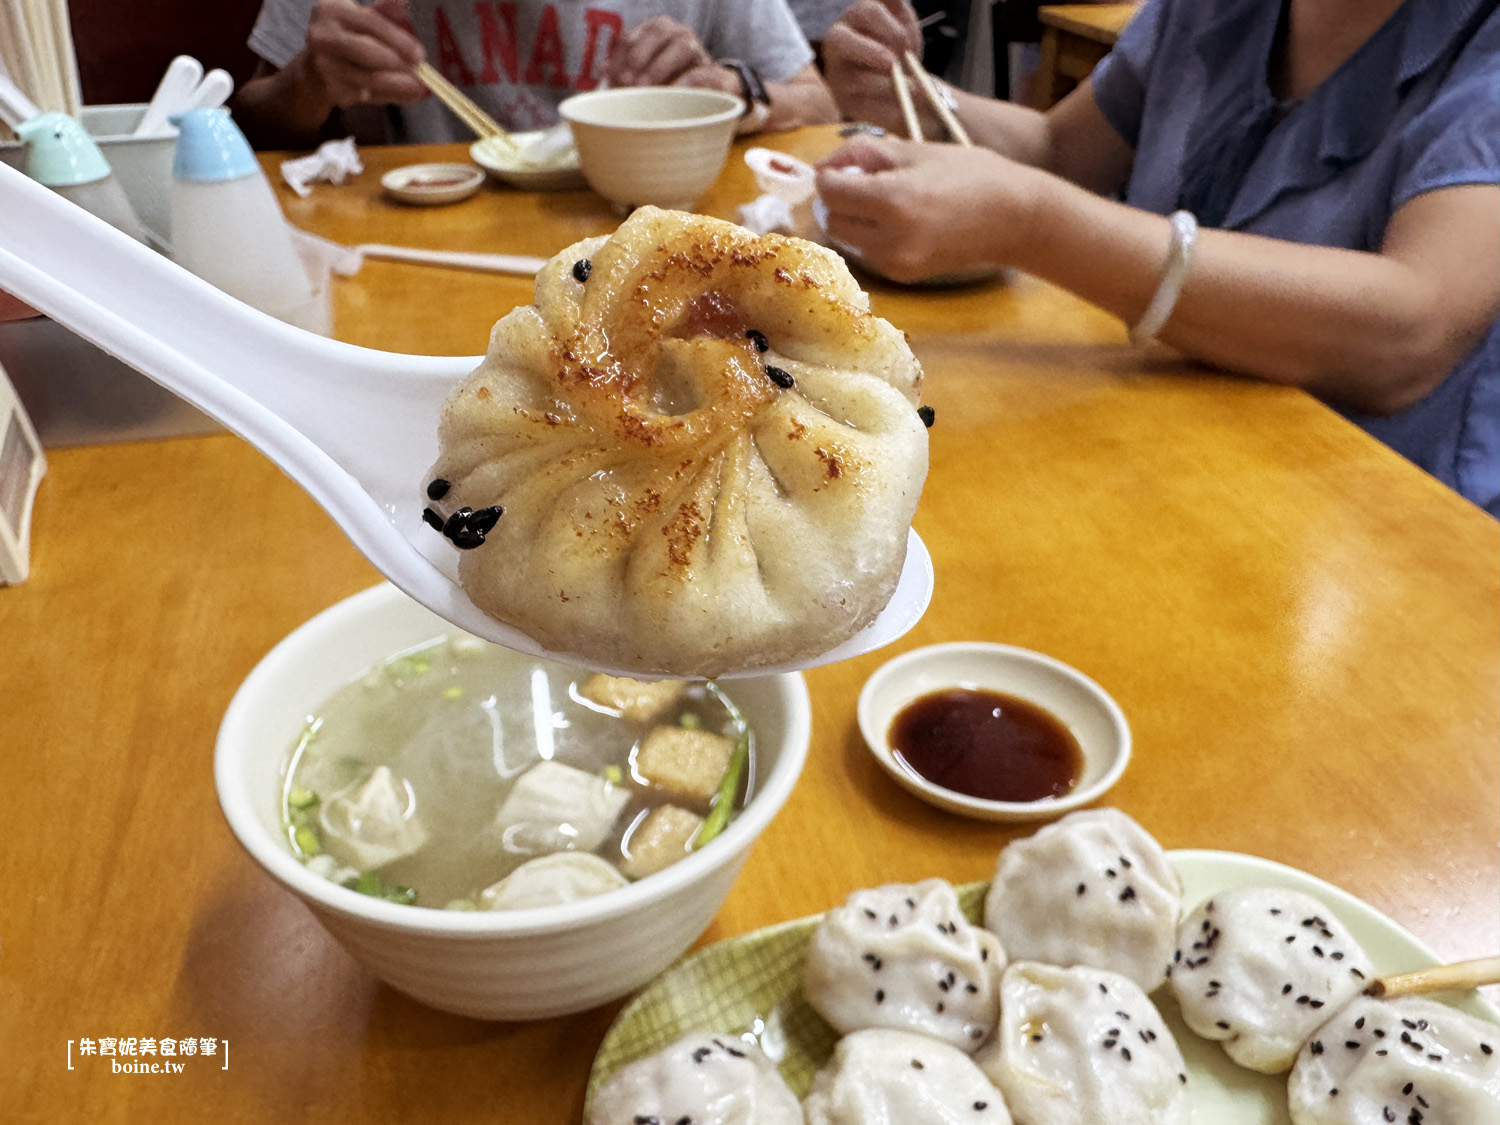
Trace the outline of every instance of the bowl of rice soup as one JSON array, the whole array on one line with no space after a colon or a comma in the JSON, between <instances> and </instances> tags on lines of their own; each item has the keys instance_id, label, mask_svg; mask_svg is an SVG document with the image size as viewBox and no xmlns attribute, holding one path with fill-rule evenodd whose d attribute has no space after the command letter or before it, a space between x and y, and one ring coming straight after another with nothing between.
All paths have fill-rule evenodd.
<instances>
[{"instance_id":1,"label":"bowl of rice soup","mask_svg":"<svg viewBox=\"0 0 1500 1125\"><path fill-rule=\"evenodd\" d=\"M613 877L612 889L542 906L492 893L510 877L465 899L440 886L431 902L404 886L394 893L386 875L407 870L383 852L370 861L375 870L344 879L331 856L344 841L325 837L326 853L306 833L359 822L347 799L328 788L319 799L298 786L298 758L318 739L334 740L334 705L424 653L453 650L521 664L526 681L514 689L525 713L503 721L557 729L560 745L578 728L623 713L595 706L597 714L569 711L591 673L551 664L554 686L538 695L536 661L464 635L389 584L381 584L338 603L295 630L260 661L237 691L222 720L215 751L215 781L221 807L236 838L269 875L303 900L326 930L365 968L392 987L432 1007L476 1018L512 1020L544 1018L586 1010L626 995L665 969L708 927L759 836L781 808L801 772L810 742L810 701L800 673L729 680L723 688L688 684L684 698L721 700L746 731L734 745L751 763L742 782L731 784L725 768L719 786L739 784L737 811L711 840L696 836L659 870L630 872L629 827L612 865L638 878ZM599 777L638 794L658 784L637 774L637 753L644 759L646 738L638 737L626 767L571 771L599 786ZM401 781L410 795L410 814L425 813L424 838L437 841L459 813ZM502 722L497 718L493 769L502 775ZM505 707L506 687L469 706ZM617 819L639 826L648 814L630 806ZM406 777L422 774L421 753L407 761ZM529 885L549 896L552 879L542 876ZM441 699L458 699L466 688L440 687ZM696 731L704 720L679 716L682 727ZM591 855L582 858L602 869L612 864ZM386 725L386 712L373 711L375 725Z\"/></svg>"}]
</instances>

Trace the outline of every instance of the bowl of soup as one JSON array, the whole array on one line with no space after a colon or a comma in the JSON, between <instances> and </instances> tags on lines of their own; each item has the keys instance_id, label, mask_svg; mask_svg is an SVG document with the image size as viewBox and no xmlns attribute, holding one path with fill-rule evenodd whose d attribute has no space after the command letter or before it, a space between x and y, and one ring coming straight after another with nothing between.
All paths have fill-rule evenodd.
<instances>
[{"instance_id":1,"label":"bowl of soup","mask_svg":"<svg viewBox=\"0 0 1500 1125\"><path fill-rule=\"evenodd\" d=\"M477 1018L531 1020L585 1010L627 994L664 969L708 927L759 835L782 807L804 765L810 736L810 702L800 673L709 683L637 683L517 654L461 633L387 583L333 605L281 641L250 673L226 710L216 745L214 780L230 830L267 873L304 901L327 931L376 977L429 1006Z\"/></svg>"},{"instance_id":2,"label":"bowl of soup","mask_svg":"<svg viewBox=\"0 0 1500 1125\"><path fill-rule=\"evenodd\" d=\"M745 106L740 97L714 90L686 87L620 87L577 94L563 101L557 110L571 130L582 171L590 187L621 211L648 204L670 209L689 210L719 177Z\"/></svg>"}]
</instances>

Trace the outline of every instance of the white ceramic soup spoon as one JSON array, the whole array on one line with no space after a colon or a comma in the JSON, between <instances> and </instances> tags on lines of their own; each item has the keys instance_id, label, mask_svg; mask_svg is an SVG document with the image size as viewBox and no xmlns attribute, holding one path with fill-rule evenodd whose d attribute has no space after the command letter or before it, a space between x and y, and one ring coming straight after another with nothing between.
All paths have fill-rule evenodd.
<instances>
[{"instance_id":1,"label":"white ceramic soup spoon","mask_svg":"<svg viewBox=\"0 0 1500 1125\"><path fill-rule=\"evenodd\" d=\"M436 458L440 409L451 389L479 364L481 357L421 357L360 348L302 331L240 303L19 173L0 164L0 290L7 291L191 403L261 450L328 513L365 557L402 591L458 627L511 649L619 674L632 673L574 653L549 652L530 637L486 615L469 600L457 582L456 551L421 521L421 481ZM829 664L877 649L902 636L920 619L930 599L934 580L930 556L913 531L898 588L885 610L859 635L809 661L743 673L758 675Z\"/></svg>"}]
</instances>

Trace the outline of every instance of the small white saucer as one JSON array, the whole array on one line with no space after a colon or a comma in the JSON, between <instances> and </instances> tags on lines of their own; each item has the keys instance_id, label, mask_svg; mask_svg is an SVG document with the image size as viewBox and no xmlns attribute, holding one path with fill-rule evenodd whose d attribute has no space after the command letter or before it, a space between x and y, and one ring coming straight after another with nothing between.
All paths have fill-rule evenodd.
<instances>
[{"instance_id":1,"label":"small white saucer","mask_svg":"<svg viewBox=\"0 0 1500 1125\"><path fill-rule=\"evenodd\" d=\"M418 205L438 205L455 203L468 198L477 191L484 179L484 170L469 164L457 163L425 163L400 167L384 174L381 179L382 188L393 197L403 202Z\"/></svg>"},{"instance_id":2,"label":"small white saucer","mask_svg":"<svg viewBox=\"0 0 1500 1125\"><path fill-rule=\"evenodd\" d=\"M1039 653L998 643L956 642L916 649L886 663L868 679L857 702L859 727L877 762L902 786L925 801L961 815L993 821L1021 821L1051 818L1095 801L1114 785L1125 769L1131 753L1131 732L1121 708L1097 683L1070 666ZM977 798L938 786L913 772L893 755L887 737L894 718L909 704L926 695L952 688L990 690L1027 700L1059 719L1079 742L1085 763L1076 787L1062 797L1026 802L1008 802Z\"/></svg>"},{"instance_id":3,"label":"small white saucer","mask_svg":"<svg viewBox=\"0 0 1500 1125\"><path fill-rule=\"evenodd\" d=\"M528 161L521 156L529 149L542 149L547 145L549 130L509 134L513 144L509 147L497 141L482 139L471 144L470 157L498 180L520 190L531 191L575 190L586 187L576 150L571 144L549 150L545 158L538 161Z\"/></svg>"}]
</instances>

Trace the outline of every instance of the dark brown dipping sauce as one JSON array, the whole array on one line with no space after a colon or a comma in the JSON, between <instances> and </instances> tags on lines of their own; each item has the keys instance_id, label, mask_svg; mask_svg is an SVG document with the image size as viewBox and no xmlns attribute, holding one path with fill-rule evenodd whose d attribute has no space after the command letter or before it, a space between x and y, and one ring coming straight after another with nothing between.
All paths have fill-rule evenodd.
<instances>
[{"instance_id":1,"label":"dark brown dipping sauce","mask_svg":"<svg viewBox=\"0 0 1500 1125\"><path fill-rule=\"evenodd\" d=\"M917 776L944 788L979 799L1024 802L1063 796L1075 786L1083 770L1083 753L1075 737L1057 717L1025 700L990 690L947 689L920 697L896 714L887 736L896 760Z\"/></svg>"}]
</instances>

